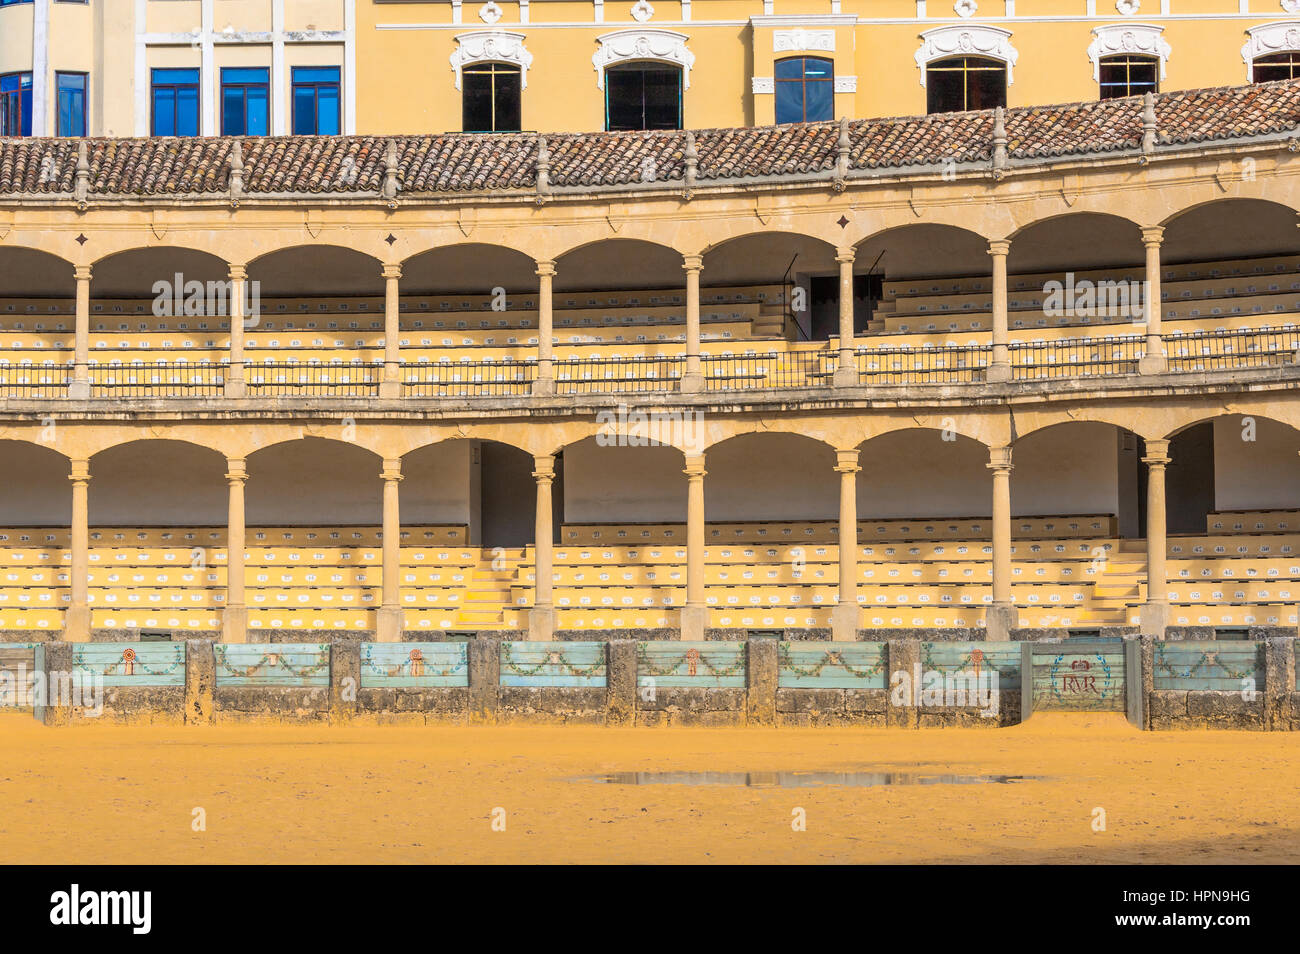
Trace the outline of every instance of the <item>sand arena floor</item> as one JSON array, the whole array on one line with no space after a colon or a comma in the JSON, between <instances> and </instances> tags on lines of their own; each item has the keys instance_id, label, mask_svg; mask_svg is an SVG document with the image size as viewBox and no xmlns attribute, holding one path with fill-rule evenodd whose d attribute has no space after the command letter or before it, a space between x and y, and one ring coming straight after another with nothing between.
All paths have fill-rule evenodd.
<instances>
[{"instance_id":1,"label":"sand arena floor","mask_svg":"<svg viewBox=\"0 0 1300 954\"><path fill-rule=\"evenodd\" d=\"M45 729L26 715L0 716L0 861L7 863L568 862L1103 862L1292 863L1300 846L1300 737L1284 733L1209 732L1139 733L1120 721L1040 715L1023 726L1002 730L471 728L263 727ZM778 787L771 775L755 777L756 786L603 784L569 778L607 773L681 771L754 773L878 771L1046 776L1043 780L1000 784ZM207 831L192 831L193 809L204 809ZM1093 831L1094 807L1106 810L1106 831ZM796 807L806 812L806 831L791 829ZM492 813L504 808L505 831L492 830Z\"/></svg>"}]
</instances>

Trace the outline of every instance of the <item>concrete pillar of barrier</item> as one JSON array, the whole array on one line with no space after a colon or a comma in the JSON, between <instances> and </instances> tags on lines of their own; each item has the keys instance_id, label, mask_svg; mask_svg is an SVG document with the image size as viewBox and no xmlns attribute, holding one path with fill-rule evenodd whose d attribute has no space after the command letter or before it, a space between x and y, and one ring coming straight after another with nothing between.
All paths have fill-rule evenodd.
<instances>
[{"instance_id":1,"label":"concrete pillar of barrier","mask_svg":"<svg viewBox=\"0 0 1300 954\"><path fill-rule=\"evenodd\" d=\"M919 704L921 685L921 645L919 640L889 640L886 644L886 671L888 675L886 694L886 725L890 727L915 728L919 727Z\"/></svg>"},{"instance_id":2,"label":"concrete pillar of barrier","mask_svg":"<svg viewBox=\"0 0 1300 954\"><path fill-rule=\"evenodd\" d=\"M773 726L776 722L776 697L778 678L778 640L770 638L748 639L746 646L746 700L747 720L750 725Z\"/></svg>"},{"instance_id":3,"label":"concrete pillar of barrier","mask_svg":"<svg viewBox=\"0 0 1300 954\"><path fill-rule=\"evenodd\" d=\"M188 639L185 645L185 687L183 717L185 725L201 725L213 723L214 719L215 657L212 639Z\"/></svg>"},{"instance_id":4,"label":"concrete pillar of barrier","mask_svg":"<svg viewBox=\"0 0 1300 954\"><path fill-rule=\"evenodd\" d=\"M1152 727L1152 702L1154 690L1154 648L1157 637L1150 635L1139 636L1141 668L1140 674L1143 703L1143 712L1142 729L1149 731Z\"/></svg>"},{"instance_id":5,"label":"concrete pillar of barrier","mask_svg":"<svg viewBox=\"0 0 1300 954\"><path fill-rule=\"evenodd\" d=\"M1292 718L1291 696L1295 681L1295 639L1290 637L1270 637L1265 642L1265 674L1263 715L1266 729L1289 731Z\"/></svg>"},{"instance_id":6,"label":"concrete pillar of barrier","mask_svg":"<svg viewBox=\"0 0 1300 954\"><path fill-rule=\"evenodd\" d=\"M490 637L476 637L470 639L467 646L469 685L468 713L470 723L483 724L496 722L498 691L500 680L500 641Z\"/></svg>"},{"instance_id":7,"label":"concrete pillar of barrier","mask_svg":"<svg viewBox=\"0 0 1300 954\"><path fill-rule=\"evenodd\" d=\"M39 695L37 701L42 707L42 722L48 726L65 726L71 723L71 692L73 667L72 658L74 645L65 641L51 641L43 644L42 667L37 688Z\"/></svg>"},{"instance_id":8,"label":"concrete pillar of barrier","mask_svg":"<svg viewBox=\"0 0 1300 954\"><path fill-rule=\"evenodd\" d=\"M360 639L340 639L330 643L330 721L337 723L347 723L356 716L358 693L360 687L361 661Z\"/></svg>"},{"instance_id":9,"label":"concrete pillar of barrier","mask_svg":"<svg viewBox=\"0 0 1300 954\"><path fill-rule=\"evenodd\" d=\"M606 643L607 725L621 726L634 724L637 696L636 640L611 640Z\"/></svg>"}]
</instances>

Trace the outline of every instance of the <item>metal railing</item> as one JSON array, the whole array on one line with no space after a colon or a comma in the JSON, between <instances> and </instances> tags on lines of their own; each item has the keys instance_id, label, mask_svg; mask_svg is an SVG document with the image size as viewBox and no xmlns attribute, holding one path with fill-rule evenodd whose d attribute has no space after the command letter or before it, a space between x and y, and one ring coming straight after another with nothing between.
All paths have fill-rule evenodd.
<instances>
[{"instance_id":1,"label":"metal railing","mask_svg":"<svg viewBox=\"0 0 1300 954\"><path fill-rule=\"evenodd\" d=\"M834 372L834 362L826 360L827 352L805 351L774 352L760 354L746 354L702 355L701 363L706 389L710 391L774 388L794 388L817 387L829 384Z\"/></svg>"},{"instance_id":2,"label":"metal railing","mask_svg":"<svg viewBox=\"0 0 1300 954\"><path fill-rule=\"evenodd\" d=\"M1237 330L1179 333L1164 336L1169 371L1186 372L1224 370L1243 368L1280 366L1296 363L1297 351L1300 347L1300 330L1295 329Z\"/></svg>"},{"instance_id":3,"label":"metal railing","mask_svg":"<svg viewBox=\"0 0 1300 954\"><path fill-rule=\"evenodd\" d=\"M91 396L114 398L138 397L153 398L182 397L189 398L222 395L226 366L209 364L190 364L182 362L154 362L125 364L91 365L87 367Z\"/></svg>"},{"instance_id":4,"label":"metal railing","mask_svg":"<svg viewBox=\"0 0 1300 954\"><path fill-rule=\"evenodd\" d=\"M429 397L520 396L529 394L535 377L536 366L530 362L424 362L402 365L403 394L407 396Z\"/></svg>"},{"instance_id":5,"label":"metal railing","mask_svg":"<svg viewBox=\"0 0 1300 954\"><path fill-rule=\"evenodd\" d=\"M34 400L63 397L73 373L71 365L0 365L0 397Z\"/></svg>"},{"instance_id":6,"label":"metal railing","mask_svg":"<svg viewBox=\"0 0 1300 954\"><path fill-rule=\"evenodd\" d=\"M248 396L304 396L308 395L349 396L377 396L379 384L383 376L383 362L362 363L358 361L346 364L284 363L249 363L243 368Z\"/></svg>"},{"instance_id":7,"label":"metal railing","mask_svg":"<svg viewBox=\"0 0 1300 954\"><path fill-rule=\"evenodd\" d=\"M644 356L595 358L581 357L554 360L554 373L556 392L562 394L653 392L670 392L675 390L685 364L685 356Z\"/></svg>"},{"instance_id":8,"label":"metal railing","mask_svg":"<svg viewBox=\"0 0 1300 954\"><path fill-rule=\"evenodd\" d=\"M916 348L892 348L858 349L854 352L859 382L866 385L936 384L972 383L982 381L992 347L983 345L969 345Z\"/></svg>"},{"instance_id":9,"label":"metal railing","mask_svg":"<svg viewBox=\"0 0 1300 954\"><path fill-rule=\"evenodd\" d=\"M1013 380L1023 380L1122 375L1137 373L1139 360L1145 352L1145 337L1138 335L1126 335L1110 338L1093 339L1081 338L1068 338L1045 341L1011 343L1008 348Z\"/></svg>"}]
</instances>

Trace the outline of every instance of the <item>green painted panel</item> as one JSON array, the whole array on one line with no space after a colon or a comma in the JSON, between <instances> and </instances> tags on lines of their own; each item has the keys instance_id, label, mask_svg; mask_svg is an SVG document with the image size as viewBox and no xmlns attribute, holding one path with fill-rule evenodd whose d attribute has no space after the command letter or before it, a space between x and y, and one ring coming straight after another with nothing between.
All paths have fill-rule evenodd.
<instances>
[{"instance_id":1,"label":"green painted panel","mask_svg":"<svg viewBox=\"0 0 1300 954\"><path fill-rule=\"evenodd\" d=\"M82 643L74 644L72 652L73 671L78 677L89 676L102 680L103 686L120 687L142 687L183 686L185 679L185 646L183 642L159 641L155 642L132 642Z\"/></svg>"},{"instance_id":2,"label":"green painted panel","mask_svg":"<svg viewBox=\"0 0 1300 954\"><path fill-rule=\"evenodd\" d=\"M1154 671L1153 688L1160 690L1223 691L1240 692L1246 689L1263 690L1265 679L1265 644L1251 641L1198 641L1176 642L1156 641L1154 649ZM1245 680L1254 680L1253 687Z\"/></svg>"},{"instance_id":3,"label":"green painted panel","mask_svg":"<svg viewBox=\"0 0 1300 954\"><path fill-rule=\"evenodd\" d=\"M606 683L606 649L604 643L587 641L557 642L503 641L501 645L500 685L522 687L604 687Z\"/></svg>"},{"instance_id":4,"label":"green painted panel","mask_svg":"<svg viewBox=\"0 0 1300 954\"><path fill-rule=\"evenodd\" d=\"M650 641L637 643L637 681L640 686L711 688L744 688L746 684L746 643L737 641Z\"/></svg>"},{"instance_id":5,"label":"green painted panel","mask_svg":"<svg viewBox=\"0 0 1300 954\"><path fill-rule=\"evenodd\" d=\"M467 642L411 642L385 643L363 642L361 646L361 688L418 688L463 687L468 685Z\"/></svg>"},{"instance_id":6,"label":"green painted panel","mask_svg":"<svg viewBox=\"0 0 1300 954\"><path fill-rule=\"evenodd\" d=\"M216 661L216 686L234 688L264 686L297 687L314 687L329 686L330 644L306 643L278 643L274 644L218 644L214 646Z\"/></svg>"},{"instance_id":7,"label":"green painted panel","mask_svg":"<svg viewBox=\"0 0 1300 954\"><path fill-rule=\"evenodd\" d=\"M779 643L778 686L782 688L821 688L882 689L886 687L884 642L867 642L798 641Z\"/></svg>"},{"instance_id":8,"label":"green painted panel","mask_svg":"<svg viewBox=\"0 0 1300 954\"><path fill-rule=\"evenodd\" d=\"M1045 651L1035 649L1033 656L1032 686L1034 711L1126 711L1124 654L1122 647L1091 650L1061 647Z\"/></svg>"}]
</instances>

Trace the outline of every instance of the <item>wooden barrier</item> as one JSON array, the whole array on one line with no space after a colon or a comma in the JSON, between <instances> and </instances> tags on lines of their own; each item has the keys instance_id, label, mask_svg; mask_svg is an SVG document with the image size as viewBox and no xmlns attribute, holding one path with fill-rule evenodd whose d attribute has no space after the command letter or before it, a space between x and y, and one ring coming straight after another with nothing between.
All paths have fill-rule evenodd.
<instances>
[{"instance_id":1,"label":"wooden barrier","mask_svg":"<svg viewBox=\"0 0 1300 954\"><path fill-rule=\"evenodd\" d=\"M1264 643L1244 640L1227 641L1179 642L1156 641L1154 649L1154 689L1161 690L1218 691L1237 692L1262 690L1265 683Z\"/></svg>"},{"instance_id":2,"label":"wooden barrier","mask_svg":"<svg viewBox=\"0 0 1300 954\"><path fill-rule=\"evenodd\" d=\"M468 652L466 642L418 642L384 643L365 642L361 644L361 659L360 682L362 688L422 688L465 687L469 686Z\"/></svg>"},{"instance_id":3,"label":"wooden barrier","mask_svg":"<svg viewBox=\"0 0 1300 954\"><path fill-rule=\"evenodd\" d=\"M921 660L923 669L941 672L946 676L967 673L996 672L998 677L996 687L1000 690L1019 690L1021 686L1021 643L1005 642L922 642L921 647Z\"/></svg>"},{"instance_id":4,"label":"wooden barrier","mask_svg":"<svg viewBox=\"0 0 1300 954\"><path fill-rule=\"evenodd\" d=\"M72 653L73 670L78 678L93 677L106 687L184 687L186 659L184 642L105 642L73 644Z\"/></svg>"},{"instance_id":5,"label":"wooden barrier","mask_svg":"<svg viewBox=\"0 0 1300 954\"><path fill-rule=\"evenodd\" d=\"M37 664L37 643L0 642L0 673L5 674L0 682L0 710L10 708L31 709L35 702L33 688Z\"/></svg>"},{"instance_id":6,"label":"wooden barrier","mask_svg":"<svg viewBox=\"0 0 1300 954\"><path fill-rule=\"evenodd\" d=\"M741 642L699 641L658 641L654 642L639 642L637 646L637 687L726 688L744 688L746 684L746 644Z\"/></svg>"},{"instance_id":7,"label":"wooden barrier","mask_svg":"<svg viewBox=\"0 0 1300 954\"><path fill-rule=\"evenodd\" d=\"M885 689L887 684L885 643L877 642L848 643L825 641L808 641L804 642L780 642L779 649L778 688L835 689Z\"/></svg>"},{"instance_id":8,"label":"wooden barrier","mask_svg":"<svg viewBox=\"0 0 1300 954\"><path fill-rule=\"evenodd\" d=\"M501 645L500 670L500 685L516 687L581 687L602 688L606 686L606 651L604 642L549 642L503 641Z\"/></svg>"},{"instance_id":9,"label":"wooden barrier","mask_svg":"<svg viewBox=\"0 0 1300 954\"><path fill-rule=\"evenodd\" d=\"M214 646L216 661L216 684L218 688L284 687L301 687L312 688L329 686L329 643L267 643L263 644L218 644Z\"/></svg>"},{"instance_id":10,"label":"wooden barrier","mask_svg":"<svg viewBox=\"0 0 1300 954\"><path fill-rule=\"evenodd\" d=\"M1095 640L1072 639L1061 642L1045 643L1022 643L1022 658L1022 721L1036 711L1106 711L1125 712L1127 708L1126 681L1126 651L1122 640Z\"/></svg>"}]
</instances>

